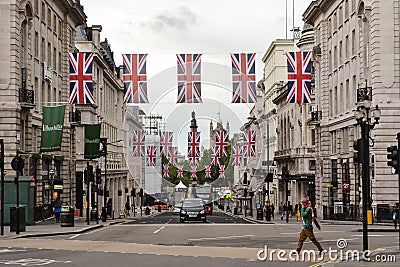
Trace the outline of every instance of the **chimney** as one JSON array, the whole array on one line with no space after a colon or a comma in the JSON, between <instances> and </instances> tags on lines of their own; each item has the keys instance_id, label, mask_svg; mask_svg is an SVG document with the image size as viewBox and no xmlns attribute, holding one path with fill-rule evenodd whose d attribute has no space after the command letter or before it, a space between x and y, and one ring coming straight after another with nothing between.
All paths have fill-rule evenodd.
<instances>
[{"instance_id":1,"label":"chimney","mask_svg":"<svg viewBox=\"0 0 400 267\"><path fill-rule=\"evenodd\" d=\"M95 46L95 47L100 48L100 33L102 30L102 26L100 25L94 25L90 28L92 28L92 41Z\"/></svg>"}]
</instances>

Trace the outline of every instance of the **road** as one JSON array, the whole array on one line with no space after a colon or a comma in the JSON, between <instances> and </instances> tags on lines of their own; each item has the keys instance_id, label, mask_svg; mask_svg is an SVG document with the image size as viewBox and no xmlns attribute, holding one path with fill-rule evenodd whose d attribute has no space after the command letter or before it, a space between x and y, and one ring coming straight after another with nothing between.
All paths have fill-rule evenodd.
<instances>
[{"instance_id":1,"label":"road","mask_svg":"<svg viewBox=\"0 0 400 267\"><path fill-rule=\"evenodd\" d=\"M259 224L249 220L218 213L207 218L207 223L197 222L179 223L179 217L169 212L165 212L155 216L132 219L123 224L119 224L80 234L48 237L0 240L0 264L27 266L47 265L54 266L83 266L89 263L94 266L222 266L286 266L290 263L280 261L275 254L273 262L267 257L266 261L259 260L264 254L259 251L282 250L288 252L296 247L300 227L300 223L292 221L288 224L276 219L275 224ZM325 224L322 231L316 231L316 236L324 248L338 249L337 240L341 238L347 242L346 249L361 249L362 233L351 231L360 226L350 225L331 225ZM369 243L371 249L397 245L397 240L393 233L370 233ZM316 262L294 262L289 266L309 266ZM313 243L305 242L303 249L315 250Z\"/></svg>"}]
</instances>

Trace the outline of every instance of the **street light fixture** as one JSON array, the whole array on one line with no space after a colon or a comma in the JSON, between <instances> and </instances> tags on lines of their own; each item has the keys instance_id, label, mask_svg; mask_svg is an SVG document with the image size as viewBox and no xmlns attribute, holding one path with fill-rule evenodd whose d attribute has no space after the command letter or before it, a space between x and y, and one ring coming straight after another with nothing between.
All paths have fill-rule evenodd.
<instances>
[{"instance_id":1,"label":"street light fixture","mask_svg":"<svg viewBox=\"0 0 400 267\"><path fill-rule=\"evenodd\" d=\"M369 87L359 89L360 92L366 92L366 94L362 94L363 97L359 97L358 101L362 103L358 106L356 111L354 112L354 116L357 122L357 124L361 126L361 141L363 147L362 150L363 155L362 156L362 201L363 211L362 209L363 217L363 251L368 251L368 218L372 216L371 206L370 191L370 171L369 167L370 163L370 158L369 156L370 152L369 148L370 132L379 122L381 116L381 112L377 104L371 111L371 92L367 92L372 89ZM373 123L370 119L374 119Z\"/></svg>"}]
</instances>

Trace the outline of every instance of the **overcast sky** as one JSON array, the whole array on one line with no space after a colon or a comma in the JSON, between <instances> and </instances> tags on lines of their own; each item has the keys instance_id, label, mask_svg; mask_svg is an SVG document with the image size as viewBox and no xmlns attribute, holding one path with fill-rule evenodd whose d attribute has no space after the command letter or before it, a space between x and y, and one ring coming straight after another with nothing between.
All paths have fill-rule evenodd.
<instances>
[{"instance_id":1,"label":"overcast sky","mask_svg":"<svg viewBox=\"0 0 400 267\"><path fill-rule=\"evenodd\" d=\"M229 119L231 127L231 133L238 132L241 125L245 122L252 104L230 104L232 95L230 53L251 52L257 53L256 61L257 81L261 80L263 65L261 59L272 41L286 38L286 31L290 40L293 36L289 29L293 28L293 1L294 1L294 26L303 28L302 15L309 4L311 0L287 0L288 10L288 32L285 28L286 21L285 0L249 0L245 1L233 0L122 0L115 1L102 0L80 0L86 13L88 25L102 25L101 40L107 38L112 48L117 66L122 64L122 53L148 53L147 69L149 104L141 104L140 107L147 113L157 113L163 116L166 123L166 129L175 132L174 144L179 144L180 150L185 153L187 145L186 137L192 109L197 113L199 129L202 134L202 144L208 146L209 123L212 119L215 123L220 117L224 125ZM175 104L177 97L176 53L202 53L202 92L203 104Z\"/></svg>"}]
</instances>

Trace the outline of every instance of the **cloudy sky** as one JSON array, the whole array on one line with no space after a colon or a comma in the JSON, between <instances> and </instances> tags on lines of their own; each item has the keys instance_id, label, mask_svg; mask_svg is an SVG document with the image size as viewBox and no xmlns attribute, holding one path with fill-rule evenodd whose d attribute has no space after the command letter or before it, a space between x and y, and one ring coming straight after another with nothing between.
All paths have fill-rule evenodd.
<instances>
[{"instance_id":1,"label":"cloudy sky","mask_svg":"<svg viewBox=\"0 0 400 267\"><path fill-rule=\"evenodd\" d=\"M215 125L220 118L224 124L229 120L232 132L238 132L241 125L245 122L252 104L231 104L231 72L230 53L251 52L257 53L256 63L257 73L256 81L262 80L263 65L261 59L271 42L277 39L291 38L293 34L285 29L286 13L286 0L180 0L120 0L116 1L102 0L80 0L88 19L88 25L102 25L101 39L107 38L113 51L117 65L122 65L122 53L148 53L147 69L149 104L140 104L141 108L147 113L153 113L163 115L167 130L175 132L174 143L185 151L187 145L186 136L193 109L198 119L199 129L202 133L202 143L208 147L209 124L212 119ZM202 53L202 92L203 104L177 104L176 53ZM302 28L302 15L312 0L287 0L288 10L288 29L293 27L293 9L295 26Z\"/></svg>"}]
</instances>

